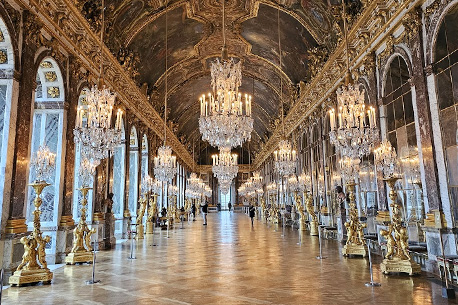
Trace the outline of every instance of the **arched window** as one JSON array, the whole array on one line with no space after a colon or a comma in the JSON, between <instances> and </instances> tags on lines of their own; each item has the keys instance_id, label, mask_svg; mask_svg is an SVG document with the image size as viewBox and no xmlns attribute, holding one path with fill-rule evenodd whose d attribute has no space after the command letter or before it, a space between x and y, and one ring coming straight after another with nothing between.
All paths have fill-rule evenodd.
<instances>
[{"instance_id":1,"label":"arched window","mask_svg":"<svg viewBox=\"0 0 458 305\"><path fill-rule=\"evenodd\" d=\"M398 157L402 159L413 158L412 152L416 152L418 158L417 141L411 87L409 82L410 74L406 61L401 56L397 55L392 59L386 76L383 103L386 108L386 114L387 138L396 149ZM403 205L404 209L403 213L406 219L413 216L414 207L420 202L421 198L416 187L408 177L404 176L404 179L398 182L398 188L401 192L402 196L398 196L399 200L403 201Z\"/></svg>"},{"instance_id":2,"label":"arched window","mask_svg":"<svg viewBox=\"0 0 458 305\"><path fill-rule=\"evenodd\" d=\"M434 64L433 65L436 77L436 84L437 100L439 112L439 120L441 129L443 149L445 156L450 200L452 205L454 219L456 224L458 217L458 136L457 132L458 116L458 36L455 31L458 29L458 6L454 6L447 14L444 18L440 26L436 39Z\"/></svg>"},{"instance_id":3,"label":"arched window","mask_svg":"<svg viewBox=\"0 0 458 305\"><path fill-rule=\"evenodd\" d=\"M35 94L35 102L34 106L31 145L31 154L34 154L42 144L46 144L52 152L56 154L56 165L54 173L46 181L52 185L45 188L42 194L43 202L41 206L41 221L43 227L57 225L58 215L58 206L61 199L62 189L63 156L62 152L64 140L64 134L63 130L64 122L64 93L63 78L59 67L55 60L48 57L43 60L40 64L37 73L37 88ZM28 195L27 218L30 223L33 219L32 211L34 210L33 203L34 197L30 188ZM35 177L34 173L30 172L29 177L29 181L34 181ZM54 244L55 238L55 233L51 234Z\"/></svg>"},{"instance_id":4,"label":"arched window","mask_svg":"<svg viewBox=\"0 0 458 305\"><path fill-rule=\"evenodd\" d=\"M115 225L115 234L118 236L122 234L122 227L124 207L125 181L125 133L124 124L122 120L121 132L122 144L115 148L113 158L113 195L114 193L113 202L113 207L112 211L116 220Z\"/></svg>"},{"instance_id":5,"label":"arched window","mask_svg":"<svg viewBox=\"0 0 458 305\"><path fill-rule=\"evenodd\" d=\"M417 146L412 99L411 87L409 81L410 76L408 68L404 59L399 56L395 56L391 63L388 71L386 77L383 103L386 109L387 137L400 156L408 152L409 147Z\"/></svg>"},{"instance_id":6,"label":"arched window","mask_svg":"<svg viewBox=\"0 0 458 305\"><path fill-rule=\"evenodd\" d=\"M14 55L9 33L5 24L0 17L0 72L8 77L0 79L0 197L4 203L9 199L4 197L5 171L7 165L6 163L8 151L8 142L11 141L9 132L9 128L11 121L11 115L13 87Z\"/></svg>"},{"instance_id":7,"label":"arched window","mask_svg":"<svg viewBox=\"0 0 458 305\"><path fill-rule=\"evenodd\" d=\"M148 140L146 134L144 134L142 140L141 153L142 151L141 166L141 174L142 180L147 174L148 176L148 160L149 162L148 155Z\"/></svg>"},{"instance_id":8,"label":"arched window","mask_svg":"<svg viewBox=\"0 0 458 305\"><path fill-rule=\"evenodd\" d=\"M81 214L81 203L82 197L81 193L78 189L82 187L80 180L79 169L82 161L82 156L81 145L77 144L75 146L75 155L74 178L73 205L73 210L72 212L74 221L79 221ZM87 214L87 219L92 219L93 207L92 209L93 201L93 192L94 191L90 190L87 197L88 201ZM89 90L88 88L84 88L81 92L78 101L78 106L84 107L87 106L87 102L86 97ZM87 118L85 114L82 120L86 122ZM90 187L94 187L91 184Z\"/></svg>"},{"instance_id":9,"label":"arched window","mask_svg":"<svg viewBox=\"0 0 458 305\"><path fill-rule=\"evenodd\" d=\"M138 174L139 152L137 132L134 126L131 129L130 137L129 154L129 190L128 205L131 216L136 216L137 209L138 193Z\"/></svg>"}]
</instances>

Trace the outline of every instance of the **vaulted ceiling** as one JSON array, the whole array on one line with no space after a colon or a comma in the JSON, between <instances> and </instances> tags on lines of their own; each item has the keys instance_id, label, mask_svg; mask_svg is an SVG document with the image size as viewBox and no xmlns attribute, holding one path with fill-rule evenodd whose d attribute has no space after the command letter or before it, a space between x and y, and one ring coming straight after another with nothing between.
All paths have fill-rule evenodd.
<instances>
[{"instance_id":1,"label":"vaulted ceiling","mask_svg":"<svg viewBox=\"0 0 458 305\"><path fill-rule=\"evenodd\" d=\"M168 112L169 124L182 142L189 150L201 140L198 126L199 110L198 97L210 90L210 62L221 55L222 39L222 0L172 0L166 5L165 0L106 0L107 30L106 44L149 96L151 102L159 112L163 114L165 78L165 17L167 11L168 33ZM318 49L333 50L340 31L331 12L336 3L324 0L282 0L278 2L263 0L226 0L226 31L229 56L242 60L243 80L241 91L254 95L253 104L254 130L250 146L253 153L263 146L279 123L281 105L280 100L280 77L284 85L285 113L296 100L299 82L306 82L311 78L310 57ZM84 15L97 26L96 17L98 9L96 1L78 0ZM279 66L277 19L277 9L280 9L280 33L282 49L282 67ZM201 150L206 148L204 143L199 144Z\"/></svg>"}]
</instances>

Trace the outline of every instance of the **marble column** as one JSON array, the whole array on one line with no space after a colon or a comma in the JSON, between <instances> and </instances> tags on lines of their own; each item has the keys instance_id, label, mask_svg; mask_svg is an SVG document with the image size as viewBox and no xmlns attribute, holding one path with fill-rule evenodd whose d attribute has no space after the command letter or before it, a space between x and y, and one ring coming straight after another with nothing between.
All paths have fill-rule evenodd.
<instances>
[{"instance_id":1,"label":"marble column","mask_svg":"<svg viewBox=\"0 0 458 305\"><path fill-rule=\"evenodd\" d=\"M64 169L63 182L63 192L62 196L63 200L63 204L56 239L56 263L60 263L64 260L66 253L70 252L72 245L74 222L72 213L73 193L74 189L75 149L73 131L75 125L77 106L79 95L77 88L78 81L75 77L71 77L72 74L68 68L66 73L70 76L67 86L67 96L65 106L65 112L66 120L63 121L67 123L66 130L65 145L66 149L63 158ZM72 65L74 58L70 58L71 64L67 67L72 67L77 70L80 67Z\"/></svg>"},{"instance_id":2,"label":"marble column","mask_svg":"<svg viewBox=\"0 0 458 305\"><path fill-rule=\"evenodd\" d=\"M127 118L129 114L127 110L124 117L125 127L125 143L122 145L125 145L125 178L124 182L125 184L124 191L125 189L123 201L124 200L123 208L124 206L123 219L123 223L122 238L124 239L129 237L127 232L132 228L130 228L131 220L131 215L129 209L128 203L129 195L129 187L130 179L129 175L130 171L129 172L130 162L130 132L131 124Z\"/></svg>"},{"instance_id":3,"label":"marble column","mask_svg":"<svg viewBox=\"0 0 458 305\"><path fill-rule=\"evenodd\" d=\"M15 124L10 127L15 130L15 136L14 143L11 147L13 152L12 163L11 179L7 185L5 182L5 189L10 189L10 201L2 204L9 205L8 214L8 218L2 239L3 253L3 261L2 266L5 270L6 278L17 267L21 260L24 249L19 239L27 233L26 216L26 196L28 189L27 185L29 169L29 150L31 131L32 110L34 106L33 99L36 86L36 79L37 68L34 57L37 50L37 45L24 32L24 43L22 44L19 89L17 103L17 115ZM33 15L24 11L24 22L29 21L34 22Z\"/></svg>"},{"instance_id":4,"label":"marble column","mask_svg":"<svg viewBox=\"0 0 458 305\"><path fill-rule=\"evenodd\" d=\"M437 169L435 165L435 160L433 152L432 131L431 119L427 88L423 64L423 58L421 32L419 28L418 31L411 33L408 45L412 53L412 70L411 85L414 90L416 102L414 104L415 122L418 139L419 151L420 167L423 191L425 195L425 205L431 210L441 209L441 204L438 183Z\"/></svg>"}]
</instances>

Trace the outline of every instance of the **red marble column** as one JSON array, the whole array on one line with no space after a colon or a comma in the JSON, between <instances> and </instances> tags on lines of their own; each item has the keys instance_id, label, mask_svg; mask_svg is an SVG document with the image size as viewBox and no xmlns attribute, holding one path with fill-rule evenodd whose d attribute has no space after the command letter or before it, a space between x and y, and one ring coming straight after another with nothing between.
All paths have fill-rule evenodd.
<instances>
[{"instance_id":1,"label":"red marble column","mask_svg":"<svg viewBox=\"0 0 458 305\"><path fill-rule=\"evenodd\" d=\"M441 206L440 194L438 184L438 176L433 147L431 119L427 87L424 68L423 64L424 60L422 49L421 23L418 30L410 35L408 42L409 47L412 53L412 70L411 85L415 87L415 92L418 123L422 126L416 126L419 130L420 135L421 151L419 151L419 156L424 169L424 180L423 191L427 196L429 210L434 209L439 209Z\"/></svg>"},{"instance_id":2,"label":"red marble column","mask_svg":"<svg viewBox=\"0 0 458 305\"><path fill-rule=\"evenodd\" d=\"M70 226L74 224L72 214L73 193L75 169L75 148L73 130L75 126L76 115L79 97L78 86L78 80L74 77L70 77L67 86L67 93L65 106L66 118L66 132L65 153L63 157L64 168L63 185L63 204L60 225L63 226ZM72 74L67 71L67 74L73 75ZM72 57L70 60L74 60Z\"/></svg>"},{"instance_id":3,"label":"red marble column","mask_svg":"<svg viewBox=\"0 0 458 305\"><path fill-rule=\"evenodd\" d=\"M31 131L31 125L33 104L32 100L34 91L36 87L36 79L37 68L33 58L38 47L29 41L24 40L22 52L20 71L21 75L19 86L18 106L16 125L16 135L14 143L14 149L12 175L11 186L10 184L11 193L9 215L6 231L8 233L19 233L24 232L28 229L25 224L25 202L28 185L27 187L29 160L29 150ZM25 18L29 18L30 14L24 13Z\"/></svg>"}]
</instances>

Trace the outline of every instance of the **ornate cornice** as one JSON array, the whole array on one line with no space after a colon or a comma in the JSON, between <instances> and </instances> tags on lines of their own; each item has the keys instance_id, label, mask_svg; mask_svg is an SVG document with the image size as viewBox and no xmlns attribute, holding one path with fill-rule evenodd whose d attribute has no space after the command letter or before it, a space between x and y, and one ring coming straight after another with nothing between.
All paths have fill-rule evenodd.
<instances>
[{"instance_id":1,"label":"ornate cornice","mask_svg":"<svg viewBox=\"0 0 458 305\"><path fill-rule=\"evenodd\" d=\"M382 42L381 38L392 32L404 19L398 17L413 9L423 2L422 0L406 1L399 1L389 0L387 1L371 1L366 7L359 17L354 23L348 34L350 50L350 65L354 67L370 53L377 49ZM313 78L311 82L301 87L300 97L298 101L289 112L285 119L285 124L286 134L288 135L313 113L314 110L325 101L330 94L332 94L342 81L345 74L345 49L343 40L336 50L332 53L320 72ZM254 168L260 167L265 160L269 157L276 148L282 136L282 130L277 129L261 151L257 154L254 164ZM365 32L365 36L360 34Z\"/></svg>"},{"instance_id":2,"label":"ornate cornice","mask_svg":"<svg viewBox=\"0 0 458 305\"><path fill-rule=\"evenodd\" d=\"M100 39L98 35L92 31L90 26L87 21L81 14L75 5L75 1L67 0L18 0L22 6L34 14L39 18L47 32L51 34L67 51L80 59L82 64L94 75L98 75L98 67L100 60L98 57L98 47L100 44ZM164 137L163 130L163 120L131 78L104 44L103 48L104 66L105 73L104 78L105 83L116 90L118 98L125 107L136 114L137 118L143 122L146 126L154 131L161 139ZM169 128L167 128L167 143L184 163L191 168L195 164L191 155L181 143ZM32 35L30 40L34 40Z\"/></svg>"}]
</instances>

